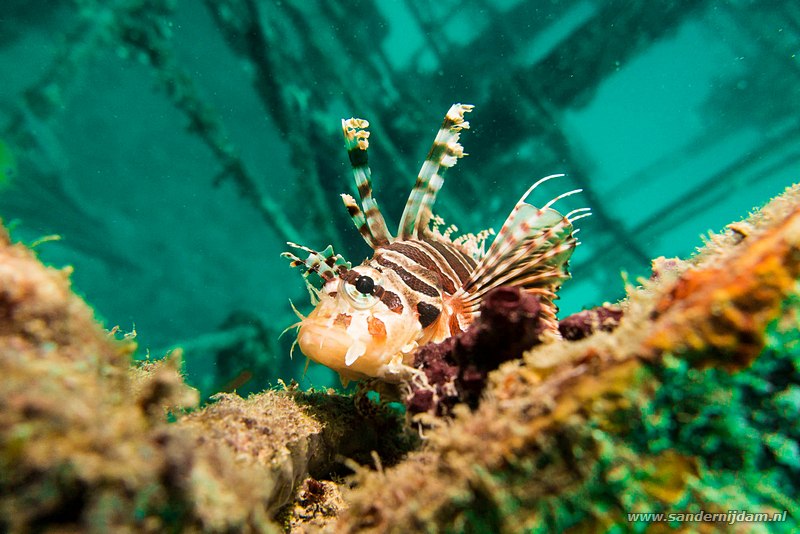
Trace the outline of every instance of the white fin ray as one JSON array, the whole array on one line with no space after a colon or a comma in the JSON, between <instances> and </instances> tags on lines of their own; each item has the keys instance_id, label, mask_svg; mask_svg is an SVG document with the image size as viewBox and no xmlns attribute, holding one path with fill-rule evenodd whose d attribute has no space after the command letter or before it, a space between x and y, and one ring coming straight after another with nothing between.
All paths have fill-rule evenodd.
<instances>
[{"instance_id":1,"label":"white fin ray","mask_svg":"<svg viewBox=\"0 0 800 534\"><path fill-rule=\"evenodd\" d=\"M565 217L550 207L558 201L582 191L577 189L559 195L548 202L540 209L524 201L541 184L564 175L557 174L542 178L530 187L520 199L505 222L493 243L468 280L457 293L467 307L474 308L488 291L502 285L514 285L539 293L543 290L554 298L555 294L553 290L569 277L566 267L567 262L578 241L572 235L573 230L572 221L589 215L587 207L572 211Z\"/></svg>"},{"instance_id":2,"label":"white fin ray","mask_svg":"<svg viewBox=\"0 0 800 534\"><path fill-rule=\"evenodd\" d=\"M504 223L486 254L485 258L498 253L497 249L507 244L508 236L512 234L520 224L526 221L533 227L545 228L549 223L554 224L563 217L554 210L547 210L547 213L555 214L539 221L534 220L536 216L540 216L539 212L544 210L539 210L534 206L526 202L527 197L533 193L539 186L553 179L566 176L563 174L553 174L540 179L531 186L521 197Z\"/></svg>"},{"instance_id":3,"label":"white fin ray","mask_svg":"<svg viewBox=\"0 0 800 534\"><path fill-rule=\"evenodd\" d=\"M579 188L580 189L575 189L565 193L561 194L547 202L541 209L544 210L550 209L555 203L562 199L573 195L581 192L584 190Z\"/></svg>"},{"instance_id":4,"label":"white fin ray","mask_svg":"<svg viewBox=\"0 0 800 534\"><path fill-rule=\"evenodd\" d=\"M448 111L431 148L421 168L414 186L405 206L398 229L398 239L418 238L426 230L428 222L432 215L432 210L436 197L444 182L444 174L447 169L455 165L458 159L466 155L459 141L461 129L469 129L469 122L464 120L464 114L471 111L474 106L463 104L454 104Z\"/></svg>"},{"instance_id":5,"label":"white fin ray","mask_svg":"<svg viewBox=\"0 0 800 534\"><path fill-rule=\"evenodd\" d=\"M516 257L524 253L526 240L557 225L562 224L564 219L559 213L549 209L544 212L529 204L523 203L516 206L508 218L484 257L478 265L469 280L464 285L464 289L470 292L479 285L478 281L483 279L511 256ZM516 248L518 253L513 254Z\"/></svg>"},{"instance_id":6,"label":"white fin ray","mask_svg":"<svg viewBox=\"0 0 800 534\"><path fill-rule=\"evenodd\" d=\"M575 239L570 236L570 225L562 221L557 225L527 239L520 241L517 246L493 258L485 265L482 273L470 279L473 290L463 297L466 302L480 300L489 290L502 285L515 285L527 288L551 284L559 284L569 277L564 267L575 246Z\"/></svg>"},{"instance_id":7,"label":"white fin ray","mask_svg":"<svg viewBox=\"0 0 800 534\"><path fill-rule=\"evenodd\" d=\"M571 211L564 216L571 222L575 220L574 216L579 213L584 213L583 217L584 216L592 215L591 214L591 208L585 207L583 208L579 208Z\"/></svg>"}]
</instances>

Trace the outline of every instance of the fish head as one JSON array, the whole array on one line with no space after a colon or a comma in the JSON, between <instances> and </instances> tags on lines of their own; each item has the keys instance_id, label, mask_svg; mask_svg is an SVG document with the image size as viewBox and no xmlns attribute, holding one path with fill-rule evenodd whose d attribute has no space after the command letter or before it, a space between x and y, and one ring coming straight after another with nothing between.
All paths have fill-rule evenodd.
<instances>
[{"instance_id":1,"label":"fish head","mask_svg":"<svg viewBox=\"0 0 800 534\"><path fill-rule=\"evenodd\" d=\"M409 314L401 299L399 291L393 291L390 280L385 279L379 270L367 265L361 265L349 270L326 282L319 293L319 301L313 311L300 322L297 341L302 352L309 358L338 372L343 380L366 378L380 378L387 381L401 381L405 372L403 367L409 363L421 331L420 323Z\"/></svg>"}]
</instances>

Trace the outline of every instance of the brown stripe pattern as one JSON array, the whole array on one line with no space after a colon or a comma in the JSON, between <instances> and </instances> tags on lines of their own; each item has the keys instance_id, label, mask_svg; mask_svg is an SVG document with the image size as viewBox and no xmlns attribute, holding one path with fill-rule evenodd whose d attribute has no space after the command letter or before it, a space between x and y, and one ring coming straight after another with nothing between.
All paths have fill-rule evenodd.
<instances>
[{"instance_id":1,"label":"brown stripe pattern","mask_svg":"<svg viewBox=\"0 0 800 534\"><path fill-rule=\"evenodd\" d=\"M455 293L457 286L461 285L458 280L447 275L440 267L435 259L430 256L416 244L408 244L401 242L397 242L390 245L386 248L400 253L410 260L434 273L438 276L440 283L446 294L451 295Z\"/></svg>"},{"instance_id":2,"label":"brown stripe pattern","mask_svg":"<svg viewBox=\"0 0 800 534\"><path fill-rule=\"evenodd\" d=\"M382 270L384 275L394 280L392 287L398 289L410 309L416 309L421 326L425 328L437 321L442 313L443 299L456 293L469 278L475 267L475 261L452 244L434 239L426 240L409 239L395 242L377 249L375 255L370 263L375 268Z\"/></svg>"},{"instance_id":3,"label":"brown stripe pattern","mask_svg":"<svg viewBox=\"0 0 800 534\"><path fill-rule=\"evenodd\" d=\"M376 260L378 264L395 272L411 291L432 297L437 297L441 295L438 290L410 272L401 266L387 259L382 255L376 255Z\"/></svg>"},{"instance_id":4,"label":"brown stripe pattern","mask_svg":"<svg viewBox=\"0 0 800 534\"><path fill-rule=\"evenodd\" d=\"M468 280L476 265L475 261L470 257L462 253L455 248L437 240L430 240L423 242L434 248L444 259L449 266L455 271L458 278L462 284Z\"/></svg>"}]
</instances>

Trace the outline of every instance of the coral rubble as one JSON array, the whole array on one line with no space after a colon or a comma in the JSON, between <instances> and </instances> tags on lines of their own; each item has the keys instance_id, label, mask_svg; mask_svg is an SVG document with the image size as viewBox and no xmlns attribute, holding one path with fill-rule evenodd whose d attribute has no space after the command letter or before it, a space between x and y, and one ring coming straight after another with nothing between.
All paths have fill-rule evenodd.
<instances>
[{"instance_id":1,"label":"coral rubble","mask_svg":"<svg viewBox=\"0 0 800 534\"><path fill-rule=\"evenodd\" d=\"M440 404L427 403L412 390L412 411L450 414L425 430L425 444L409 453L415 443L391 409L358 410L352 398L327 392L300 392L293 386L244 398L223 393L202 409L186 411L197 403L196 393L182 383L179 355L130 367L131 339L116 340L96 324L88 307L70 292L67 272L44 268L30 251L0 235L0 531L324 531L335 532L484 531L500 532L628 529L642 531L656 526L628 522L628 513L678 511L787 513L786 523L760 523L764 531L789 532L799 514L800 433L794 423L800 406L800 291L800 188L792 188L745 221L714 237L692 260L655 260L653 277L630 289L628 299L562 320L563 340L541 339L536 299L510 289L495 291L482 319L465 335L422 349L416 358ZM717 523L673 524L663 526L710 531L723 527Z\"/></svg>"},{"instance_id":2,"label":"coral rubble","mask_svg":"<svg viewBox=\"0 0 800 534\"><path fill-rule=\"evenodd\" d=\"M585 338L597 331L612 331L619 323L623 314L621 306L603 305L592 309L579 312L559 321L559 330L564 339L574 341Z\"/></svg>"}]
</instances>

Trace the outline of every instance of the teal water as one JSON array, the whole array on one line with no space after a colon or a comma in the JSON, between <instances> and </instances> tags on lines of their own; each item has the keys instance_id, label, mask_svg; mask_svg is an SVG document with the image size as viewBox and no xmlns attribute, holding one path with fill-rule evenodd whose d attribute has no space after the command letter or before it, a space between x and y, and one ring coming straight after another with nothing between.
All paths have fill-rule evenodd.
<instances>
[{"instance_id":1,"label":"teal water","mask_svg":"<svg viewBox=\"0 0 800 534\"><path fill-rule=\"evenodd\" d=\"M576 1L522 2L513 0L306 2L119 0L108 2L6 0L0 14L0 214L16 239L30 244L55 234L35 247L42 259L53 266L74 266L73 283L107 326L137 331L141 357L160 357L171 347L184 346L189 381L208 394L226 387L249 391L294 378L305 387L336 385L335 375L313 363L305 375L303 356L288 357L293 334L277 335L295 321L289 302L306 312L311 309L300 276L279 256L289 235L318 250L330 244L355 263L370 255L336 197L353 190L339 125L340 117L360 116L372 122L371 163L378 201L393 227L444 113L454 101L476 105L461 141L469 155L449 172L436 211L465 232L500 226L522 192L539 177L563 171L568 177L548 184L532 201L541 204L563 191L583 186L585 193L565 199L563 208L591 207L596 215L579 222L581 243L571 262L573 277L561 290L562 315L623 296L623 271L631 281L649 274L649 258L690 255L708 230L720 230L799 179L800 163L800 12L792 1Z\"/></svg>"}]
</instances>

